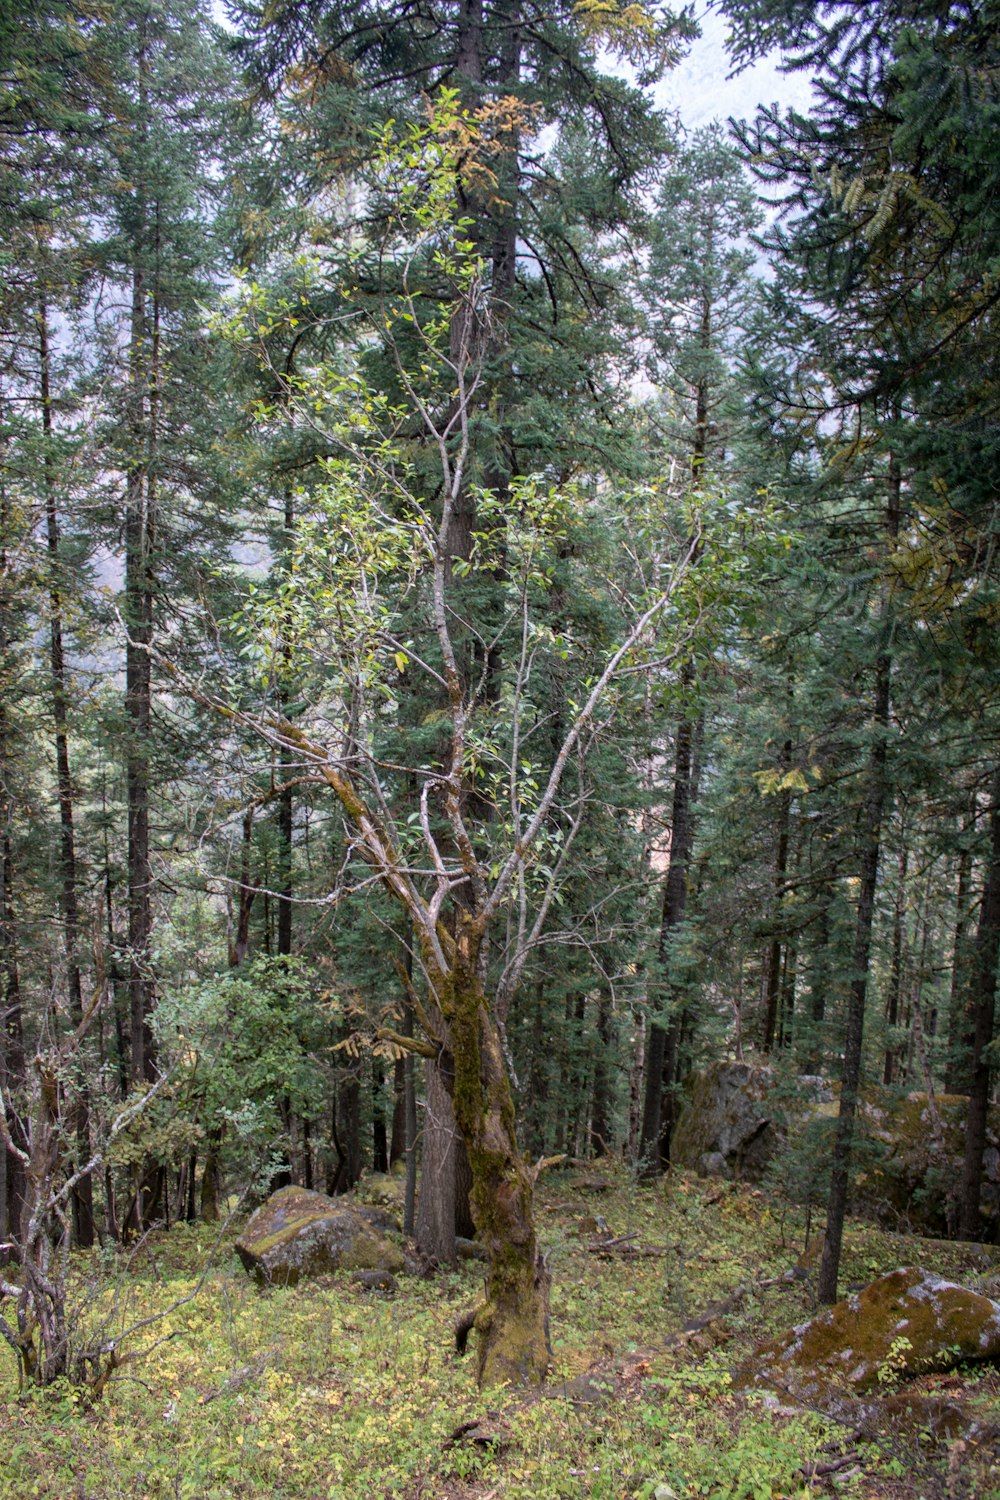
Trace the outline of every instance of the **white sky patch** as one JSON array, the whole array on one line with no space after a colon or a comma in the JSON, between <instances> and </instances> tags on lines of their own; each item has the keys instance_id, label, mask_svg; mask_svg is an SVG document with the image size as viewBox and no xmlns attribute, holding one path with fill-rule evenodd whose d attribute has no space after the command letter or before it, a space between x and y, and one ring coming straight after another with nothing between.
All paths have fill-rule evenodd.
<instances>
[{"instance_id":1,"label":"white sky patch","mask_svg":"<svg viewBox=\"0 0 1000 1500\"><path fill-rule=\"evenodd\" d=\"M717 119L724 123L730 117L752 119L759 104L781 103L782 109L792 107L804 112L809 105L811 81L807 73L781 73L778 55L772 54L733 78L728 77L732 67L725 45L729 29L728 20L709 5L698 4L697 18L702 34L691 46L685 59L657 85L654 95L658 106L677 111L683 124L693 130Z\"/></svg>"}]
</instances>

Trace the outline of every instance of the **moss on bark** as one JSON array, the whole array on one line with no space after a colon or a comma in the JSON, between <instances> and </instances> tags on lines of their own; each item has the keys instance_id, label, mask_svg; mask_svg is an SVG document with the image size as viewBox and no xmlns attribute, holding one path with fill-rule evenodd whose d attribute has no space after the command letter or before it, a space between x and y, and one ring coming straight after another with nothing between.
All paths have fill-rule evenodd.
<instances>
[{"instance_id":1,"label":"moss on bark","mask_svg":"<svg viewBox=\"0 0 1000 1500\"><path fill-rule=\"evenodd\" d=\"M531 1383L543 1380L551 1357L548 1335L548 1275L538 1247L534 1223L532 1175L517 1146L514 1107L498 1029L490 1010L477 972L478 942L474 923L460 930L453 964L447 973L435 975L438 1000L448 1027L452 1065L450 1076L455 1117L467 1149L472 1178L471 1207L477 1234L487 1253L486 1303L476 1316L477 1373L480 1384Z\"/></svg>"}]
</instances>

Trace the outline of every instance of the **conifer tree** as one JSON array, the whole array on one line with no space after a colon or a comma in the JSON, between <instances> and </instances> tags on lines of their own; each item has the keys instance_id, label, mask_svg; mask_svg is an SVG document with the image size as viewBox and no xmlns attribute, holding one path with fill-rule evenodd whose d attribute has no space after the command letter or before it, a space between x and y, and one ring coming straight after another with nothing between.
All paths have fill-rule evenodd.
<instances>
[{"instance_id":1,"label":"conifer tree","mask_svg":"<svg viewBox=\"0 0 1000 1500\"><path fill-rule=\"evenodd\" d=\"M981 270L995 250L995 220L981 210L998 168L988 143L995 104L996 7L948 7L889 3L875 8L753 0L728 5L741 58L777 43L791 66L816 70L815 103L808 117L768 110L739 132L762 177L780 186L789 213L771 237L787 309L808 354L780 398L835 461L829 477L847 490L853 473L882 471L902 499L879 544L883 631L876 653L873 731L855 951L838 1158L822 1281L823 1297L834 1296L853 1106L864 1019L862 977L869 967L864 934L875 889L874 802L887 806L885 757L878 747L888 733L890 661L908 623L919 621L938 663L965 661L954 680L956 691L972 664L968 654L945 647L945 638L974 637L983 604L996 585L977 547L966 553L964 608L945 625L935 593L955 565L957 536L993 530L992 506L982 491L983 458L996 439L995 326L991 293L982 291ZM974 669L977 680L996 679L993 655ZM870 521L858 509L855 535L865 535ZM832 450L827 437L837 423L840 446Z\"/></svg>"}]
</instances>

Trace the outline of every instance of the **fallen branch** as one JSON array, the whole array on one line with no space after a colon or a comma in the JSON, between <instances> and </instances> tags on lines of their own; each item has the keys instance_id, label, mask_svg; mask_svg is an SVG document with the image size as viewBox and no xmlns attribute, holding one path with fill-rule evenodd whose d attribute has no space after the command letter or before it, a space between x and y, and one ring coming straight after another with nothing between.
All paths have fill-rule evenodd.
<instances>
[{"instance_id":1,"label":"fallen branch","mask_svg":"<svg viewBox=\"0 0 1000 1500\"><path fill-rule=\"evenodd\" d=\"M816 1461L808 1462L802 1465L796 1470L796 1474L806 1481L829 1476L842 1470L853 1464L859 1464L863 1461L861 1455L856 1452L852 1452L836 1460L824 1462Z\"/></svg>"}]
</instances>

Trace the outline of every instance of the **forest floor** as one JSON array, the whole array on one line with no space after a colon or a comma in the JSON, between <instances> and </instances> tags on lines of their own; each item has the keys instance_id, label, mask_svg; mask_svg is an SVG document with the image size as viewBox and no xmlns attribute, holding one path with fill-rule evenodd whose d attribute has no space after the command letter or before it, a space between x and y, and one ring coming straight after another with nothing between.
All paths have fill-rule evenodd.
<instances>
[{"instance_id":1,"label":"forest floor","mask_svg":"<svg viewBox=\"0 0 1000 1500\"><path fill-rule=\"evenodd\" d=\"M119 1328L173 1308L129 1340L134 1356L96 1405L69 1387L19 1397L12 1359L0 1361L0 1497L111 1500L142 1495L180 1500L521 1500L691 1500L755 1500L836 1495L855 1500L1000 1500L996 1434L1000 1429L1000 1369L980 1365L908 1383L920 1393L947 1393L949 1409L993 1425L994 1438L970 1439L959 1422L937 1436L922 1423L796 1410L772 1396L734 1392L730 1376L758 1340L805 1319L815 1311L810 1281L785 1277L804 1252L804 1217L745 1186L674 1175L656 1186L638 1185L619 1169L601 1164L594 1169L546 1173L539 1196L542 1231L552 1275L553 1376L541 1392L475 1392L471 1360L453 1355L452 1323L477 1301L483 1268L474 1262L430 1280L401 1277L395 1295L368 1292L341 1277L260 1293L231 1253L232 1234L219 1247L207 1228L180 1225L149 1240L127 1270L97 1253L75 1265L73 1294L82 1330L110 1317ZM841 1287L862 1284L897 1266L919 1264L968 1284L1000 1265L1000 1250L897 1235L851 1220L845 1240Z\"/></svg>"}]
</instances>

